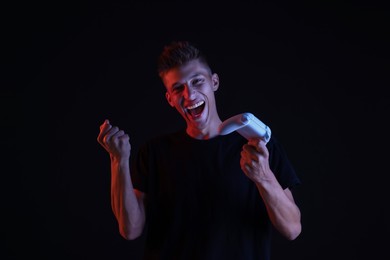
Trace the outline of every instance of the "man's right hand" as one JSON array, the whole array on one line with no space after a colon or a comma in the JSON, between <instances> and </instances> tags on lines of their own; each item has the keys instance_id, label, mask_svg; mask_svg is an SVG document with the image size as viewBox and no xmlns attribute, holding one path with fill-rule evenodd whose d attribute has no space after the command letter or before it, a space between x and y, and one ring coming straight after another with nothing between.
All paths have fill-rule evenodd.
<instances>
[{"instance_id":1,"label":"man's right hand","mask_svg":"<svg viewBox=\"0 0 390 260\"><path fill-rule=\"evenodd\" d=\"M121 130L116 126L112 126L107 118L100 127L100 131L97 140L105 149L110 155L116 158L121 159L129 159L130 155L131 148L130 139L128 135L122 130Z\"/></svg>"}]
</instances>

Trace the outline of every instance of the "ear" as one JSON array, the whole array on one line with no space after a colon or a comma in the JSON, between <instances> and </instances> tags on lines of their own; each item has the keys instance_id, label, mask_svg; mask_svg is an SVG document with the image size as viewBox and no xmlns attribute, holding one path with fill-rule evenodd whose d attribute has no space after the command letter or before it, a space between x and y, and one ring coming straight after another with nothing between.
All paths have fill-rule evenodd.
<instances>
[{"instance_id":1,"label":"ear","mask_svg":"<svg viewBox=\"0 0 390 260\"><path fill-rule=\"evenodd\" d=\"M171 99L171 97L169 93L168 94L168 90L165 94L165 96L167 100L171 107L174 107L174 105Z\"/></svg>"},{"instance_id":2,"label":"ear","mask_svg":"<svg viewBox=\"0 0 390 260\"><path fill-rule=\"evenodd\" d=\"M212 82L213 86L211 87L213 87L213 91L216 91L219 87L219 77L215 72L212 76Z\"/></svg>"}]
</instances>

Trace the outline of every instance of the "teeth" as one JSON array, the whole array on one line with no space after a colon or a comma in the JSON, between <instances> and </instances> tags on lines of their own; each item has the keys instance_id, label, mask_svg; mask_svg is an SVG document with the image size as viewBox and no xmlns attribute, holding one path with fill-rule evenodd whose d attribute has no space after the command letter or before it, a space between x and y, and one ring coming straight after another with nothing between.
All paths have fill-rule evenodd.
<instances>
[{"instance_id":1,"label":"teeth","mask_svg":"<svg viewBox=\"0 0 390 260\"><path fill-rule=\"evenodd\" d=\"M201 101L191 106L187 107L187 109L192 109L196 108L200 106L205 102L203 101Z\"/></svg>"}]
</instances>

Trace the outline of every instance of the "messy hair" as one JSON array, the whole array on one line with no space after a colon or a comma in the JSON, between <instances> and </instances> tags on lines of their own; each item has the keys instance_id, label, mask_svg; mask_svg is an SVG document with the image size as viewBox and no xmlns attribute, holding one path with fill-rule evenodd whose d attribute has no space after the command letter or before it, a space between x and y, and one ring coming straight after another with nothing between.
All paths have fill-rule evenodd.
<instances>
[{"instance_id":1,"label":"messy hair","mask_svg":"<svg viewBox=\"0 0 390 260\"><path fill-rule=\"evenodd\" d=\"M158 74L161 77L169 70L185 64L193 60L198 60L202 63L211 71L205 56L199 49L192 44L187 41L174 41L164 47L162 52L158 58L157 64L157 68Z\"/></svg>"}]
</instances>

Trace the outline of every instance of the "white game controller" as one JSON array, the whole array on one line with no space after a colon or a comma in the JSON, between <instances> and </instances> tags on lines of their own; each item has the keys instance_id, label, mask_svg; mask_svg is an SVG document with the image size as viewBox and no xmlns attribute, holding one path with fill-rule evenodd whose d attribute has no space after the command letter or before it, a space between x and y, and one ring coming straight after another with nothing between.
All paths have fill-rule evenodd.
<instances>
[{"instance_id":1,"label":"white game controller","mask_svg":"<svg viewBox=\"0 0 390 260\"><path fill-rule=\"evenodd\" d=\"M236 131L248 140L249 139L255 137L260 137L266 142L270 141L271 135L271 129L257 118L251 113L243 113L231 117L221 123L219 127L219 135L226 135L234 131Z\"/></svg>"}]
</instances>

